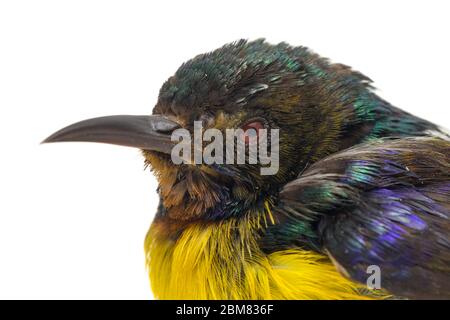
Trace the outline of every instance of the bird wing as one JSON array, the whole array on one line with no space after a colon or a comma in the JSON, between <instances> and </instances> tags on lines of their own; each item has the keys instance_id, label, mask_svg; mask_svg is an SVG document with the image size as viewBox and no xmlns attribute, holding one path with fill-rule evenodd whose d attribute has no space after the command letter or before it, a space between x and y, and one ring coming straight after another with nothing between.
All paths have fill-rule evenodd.
<instances>
[{"instance_id":1,"label":"bird wing","mask_svg":"<svg viewBox=\"0 0 450 320\"><path fill-rule=\"evenodd\" d=\"M312 243L328 255L341 272L354 280L365 283L371 274L370 266L380 267L381 287L395 295L413 298L450 298L450 143L440 139L427 137L421 138L386 139L363 144L334 154L315 163L295 180L289 183L281 190L278 210L288 226L282 231L269 229L268 233L273 238L282 233L285 239L293 239L292 232L296 232L292 225L298 224L307 232L297 236L299 243Z\"/></svg>"}]
</instances>

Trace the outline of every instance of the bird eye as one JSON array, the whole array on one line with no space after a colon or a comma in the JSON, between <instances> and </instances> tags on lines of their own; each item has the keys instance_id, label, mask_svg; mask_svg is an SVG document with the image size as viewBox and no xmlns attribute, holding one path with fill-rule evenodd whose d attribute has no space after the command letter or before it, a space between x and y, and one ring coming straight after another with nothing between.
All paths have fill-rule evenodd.
<instances>
[{"instance_id":1,"label":"bird eye","mask_svg":"<svg viewBox=\"0 0 450 320\"><path fill-rule=\"evenodd\" d=\"M255 139L258 137L261 129L264 129L264 125L262 122L258 121L252 121L241 127L244 132L245 143L248 143L250 140Z\"/></svg>"}]
</instances>

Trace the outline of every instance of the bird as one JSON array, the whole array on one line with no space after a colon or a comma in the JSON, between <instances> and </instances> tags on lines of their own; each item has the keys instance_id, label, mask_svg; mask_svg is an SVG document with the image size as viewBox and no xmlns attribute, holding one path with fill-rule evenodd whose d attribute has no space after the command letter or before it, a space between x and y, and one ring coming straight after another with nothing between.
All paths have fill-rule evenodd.
<instances>
[{"instance_id":1,"label":"bird","mask_svg":"<svg viewBox=\"0 0 450 320\"><path fill-rule=\"evenodd\" d=\"M306 47L284 43L272 44L263 39L250 41L244 39L229 43L211 52L200 54L184 63L162 86L151 115L115 115L84 120L57 131L42 142L86 141L121 145L140 149L145 163L157 177L159 202L156 214L145 239L146 262L152 291L157 299L327 299L450 299L450 138L445 129L393 106L378 95L371 79L350 67L322 57ZM206 129L215 129L223 132L227 129L255 130L258 135L262 128L279 130L279 168L275 174L262 175L260 169L265 166L260 162L249 164L174 162L171 153L175 144L171 135L180 128L192 134L196 120ZM370 287L368 282L373 266L379 271L379 286Z\"/></svg>"}]
</instances>

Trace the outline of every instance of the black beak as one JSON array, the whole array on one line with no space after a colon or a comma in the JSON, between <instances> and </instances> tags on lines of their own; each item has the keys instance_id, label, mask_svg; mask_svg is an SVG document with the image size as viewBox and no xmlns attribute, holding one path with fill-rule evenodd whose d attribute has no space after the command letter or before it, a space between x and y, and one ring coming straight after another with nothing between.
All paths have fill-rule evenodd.
<instances>
[{"instance_id":1,"label":"black beak","mask_svg":"<svg viewBox=\"0 0 450 320\"><path fill-rule=\"evenodd\" d=\"M180 127L178 123L174 122L163 116L159 115L145 116L123 115L116 115L85 120L68 126L56 132L43 141L42 143L62 142L70 141L85 142L95 142L112 144L138 148L145 150L152 150L164 153L170 154L174 144L171 140L171 133L176 129Z\"/></svg>"}]
</instances>

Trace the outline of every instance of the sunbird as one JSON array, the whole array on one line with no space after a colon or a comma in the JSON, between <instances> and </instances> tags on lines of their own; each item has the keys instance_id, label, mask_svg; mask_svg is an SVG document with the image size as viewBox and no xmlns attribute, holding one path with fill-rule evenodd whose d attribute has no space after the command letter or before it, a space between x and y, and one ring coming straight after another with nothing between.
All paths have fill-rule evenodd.
<instances>
[{"instance_id":1,"label":"sunbird","mask_svg":"<svg viewBox=\"0 0 450 320\"><path fill-rule=\"evenodd\" d=\"M275 45L260 39L252 41L239 40L185 62L162 86L152 115L116 115L85 120L62 128L43 142L82 141L108 143L141 149L145 161L157 178L160 203L145 240L145 254L152 292L159 299L450 299L450 136L441 127L395 107L377 95L369 78L345 65L331 62L305 47L280 43ZM252 133L254 139L265 129L278 129L279 169L273 174L261 174L261 169L268 166L257 159L256 163L197 163L193 161L176 164L171 154L176 143L172 135L179 129L192 134L196 120L202 125L202 130L212 129L225 134L226 129L242 129L245 148Z\"/></svg>"}]
</instances>

